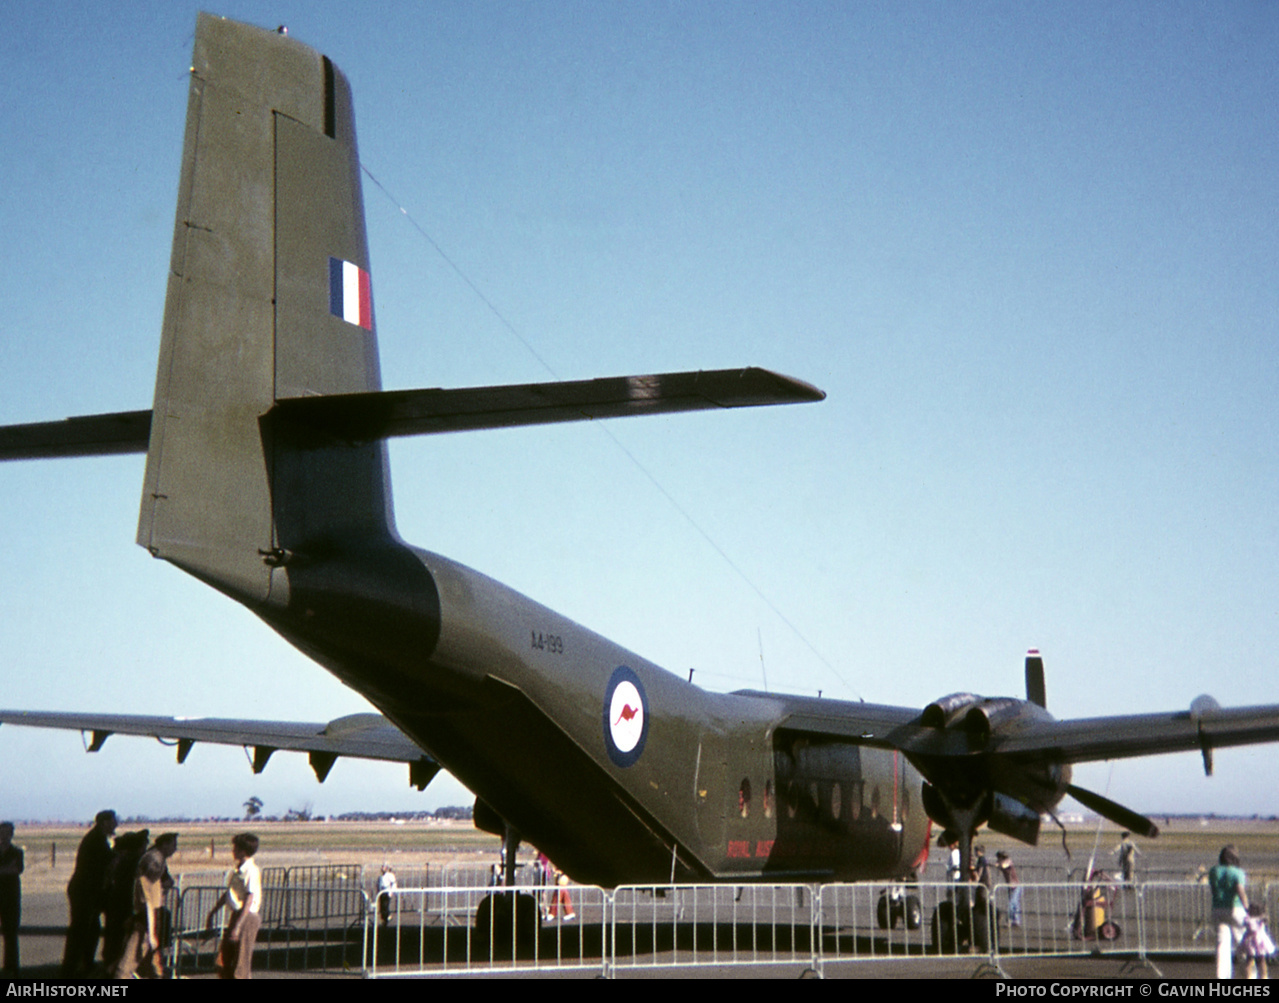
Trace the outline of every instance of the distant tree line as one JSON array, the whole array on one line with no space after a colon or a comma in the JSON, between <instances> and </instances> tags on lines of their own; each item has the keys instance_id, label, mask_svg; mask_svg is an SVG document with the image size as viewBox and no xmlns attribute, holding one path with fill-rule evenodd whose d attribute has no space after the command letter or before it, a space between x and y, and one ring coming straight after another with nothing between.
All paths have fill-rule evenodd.
<instances>
[{"instance_id":1,"label":"distant tree line","mask_svg":"<svg viewBox=\"0 0 1279 1003\"><path fill-rule=\"evenodd\" d=\"M356 812L328 816L312 814L310 804L300 809L289 809L283 816L262 814L259 806L259 812L248 817L253 820L266 822L285 821L383 821L396 820L411 821L454 820L471 821L473 817L473 806L444 806L436 810ZM161 816L134 815L121 818L121 826L138 826L200 822L229 822L244 820L242 816Z\"/></svg>"},{"instance_id":2,"label":"distant tree line","mask_svg":"<svg viewBox=\"0 0 1279 1003\"><path fill-rule=\"evenodd\" d=\"M448 820L457 820L470 821L473 817L473 806L447 806L431 811L427 810L411 812L397 811L353 812L331 817L340 821L385 821L395 819L409 821Z\"/></svg>"}]
</instances>

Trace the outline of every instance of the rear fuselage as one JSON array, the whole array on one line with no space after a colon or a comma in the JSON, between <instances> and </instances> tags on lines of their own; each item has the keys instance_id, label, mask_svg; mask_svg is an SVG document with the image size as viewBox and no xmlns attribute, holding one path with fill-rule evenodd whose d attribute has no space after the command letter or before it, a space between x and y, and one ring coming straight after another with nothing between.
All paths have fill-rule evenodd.
<instances>
[{"instance_id":1,"label":"rear fuselage","mask_svg":"<svg viewBox=\"0 0 1279 1003\"><path fill-rule=\"evenodd\" d=\"M277 570L289 584L271 591L289 602L256 607L266 620L372 702L501 816L578 880L608 885L626 882L761 878L824 880L905 875L926 849L928 823L919 801L919 774L898 754L787 730L782 704L767 697L708 693L501 584L445 558L383 540L371 562L354 555L329 562L299 560Z\"/></svg>"}]
</instances>

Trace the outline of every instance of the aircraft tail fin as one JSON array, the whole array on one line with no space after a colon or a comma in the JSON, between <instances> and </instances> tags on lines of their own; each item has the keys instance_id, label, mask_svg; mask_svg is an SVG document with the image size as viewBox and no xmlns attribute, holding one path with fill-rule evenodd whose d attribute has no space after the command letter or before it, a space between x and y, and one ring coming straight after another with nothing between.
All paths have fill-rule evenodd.
<instances>
[{"instance_id":1,"label":"aircraft tail fin","mask_svg":"<svg viewBox=\"0 0 1279 1003\"><path fill-rule=\"evenodd\" d=\"M381 392L351 91L345 78L327 58L282 34L202 14L197 23L171 261L153 408L0 428L0 460L145 452L147 460L137 539L142 546L247 604L287 602L289 578L279 570L296 557L312 570L329 558L375 551L395 539L384 437L705 409L816 401L825 395L809 384L760 369L678 373L511 386Z\"/></svg>"},{"instance_id":2,"label":"aircraft tail fin","mask_svg":"<svg viewBox=\"0 0 1279 1003\"><path fill-rule=\"evenodd\" d=\"M384 448L380 443L321 443L269 414L278 399L377 391L380 383L351 93L345 78L327 58L281 34L201 14L196 31L178 205L138 536L141 545L244 601L266 600L279 555L303 541L314 548L326 538L392 532Z\"/></svg>"},{"instance_id":3,"label":"aircraft tail fin","mask_svg":"<svg viewBox=\"0 0 1279 1003\"><path fill-rule=\"evenodd\" d=\"M1038 649L1030 649L1027 653L1025 660L1025 679L1027 696L1026 700L1046 709L1046 694L1045 669L1043 660Z\"/></svg>"}]
</instances>

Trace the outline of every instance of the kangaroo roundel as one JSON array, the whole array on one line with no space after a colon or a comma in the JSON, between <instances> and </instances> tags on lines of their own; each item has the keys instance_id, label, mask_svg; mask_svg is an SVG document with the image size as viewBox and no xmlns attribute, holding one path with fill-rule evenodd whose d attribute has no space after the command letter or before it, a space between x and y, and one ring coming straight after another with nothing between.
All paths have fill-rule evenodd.
<instances>
[{"instance_id":1,"label":"kangaroo roundel","mask_svg":"<svg viewBox=\"0 0 1279 1003\"><path fill-rule=\"evenodd\" d=\"M648 732L648 705L643 685L636 673L626 666L619 666L612 675L607 688L603 705L603 731L605 743L610 758L617 766L626 767L634 764L643 752Z\"/></svg>"}]
</instances>

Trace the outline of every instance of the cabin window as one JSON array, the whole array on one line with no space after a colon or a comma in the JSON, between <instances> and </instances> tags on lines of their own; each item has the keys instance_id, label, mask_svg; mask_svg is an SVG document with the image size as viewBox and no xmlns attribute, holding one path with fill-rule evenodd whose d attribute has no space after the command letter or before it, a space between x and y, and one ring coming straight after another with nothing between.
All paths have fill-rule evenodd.
<instances>
[{"instance_id":1,"label":"cabin window","mask_svg":"<svg viewBox=\"0 0 1279 1003\"><path fill-rule=\"evenodd\" d=\"M839 820L841 815L842 805L842 792L840 784L837 782L832 785L830 803L830 807L831 815L834 820Z\"/></svg>"},{"instance_id":2,"label":"cabin window","mask_svg":"<svg viewBox=\"0 0 1279 1003\"><path fill-rule=\"evenodd\" d=\"M850 792L850 803L852 820L856 822L860 817L862 809L862 803L864 796L864 782L859 781L855 784Z\"/></svg>"},{"instance_id":3,"label":"cabin window","mask_svg":"<svg viewBox=\"0 0 1279 1003\"><path fill-rule=\"evenodd\" d=\"M740 817L744 819L749 817L750 812L751 794L751 786L749 778L743 778L739 788L739 805L738 805Z\"/></svg>"},{"instance_id":4,"label":"cabin window","mask_svg":"<svg viewBox=\"0 0 1279 1003\"><path fill-rule=\"evenodd\" d=\"M799 803L799 788L796 782L793 780L788 783L787 790L787 812L788 818L793 819L796 817Z\"/></svg>"},{"instance_id":5,"label":"cabin window","mask_svg":"<svg viewBox=\"0 0 1279 1003\"><path fill-rule=\"evenodd\" d=\"M774 813L774 793L771 779L766 781L764 796L764 814L766 818L772 818Z\"/></svg>"}]
</instances>

